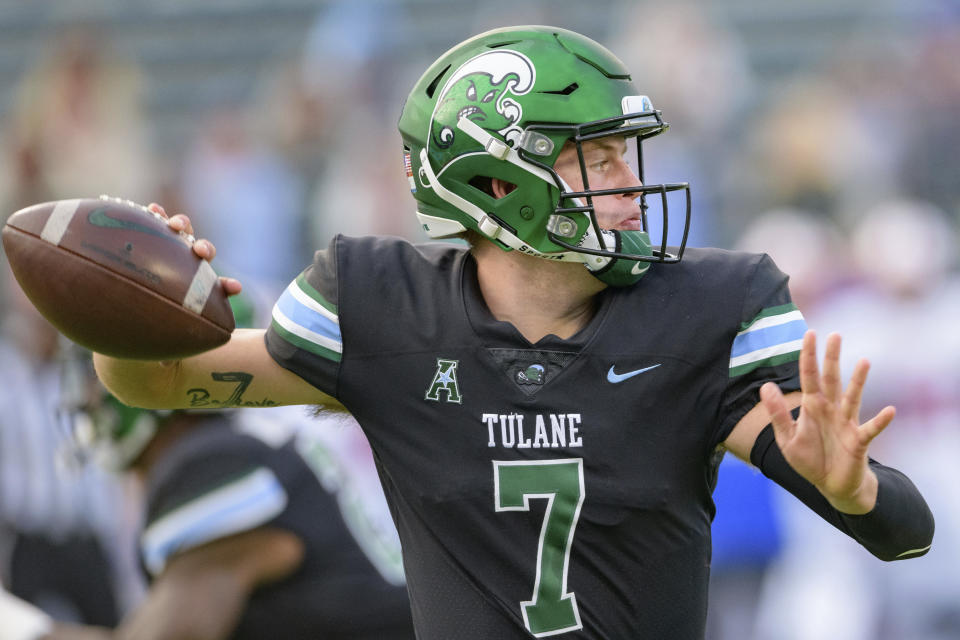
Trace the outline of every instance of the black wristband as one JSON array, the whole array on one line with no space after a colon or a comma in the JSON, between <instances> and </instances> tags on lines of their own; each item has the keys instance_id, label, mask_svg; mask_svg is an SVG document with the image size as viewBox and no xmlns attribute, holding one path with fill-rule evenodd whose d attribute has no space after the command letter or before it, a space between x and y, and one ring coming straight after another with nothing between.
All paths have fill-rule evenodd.
<instances>
[{"instance_id":1,"label":"black wristband","mask_svg":"<svg viewBox=\"0 0 960 640\"><path fill-rule=\"evenodd\" d=\"M931 547L935 525L932 513L914 484L903 473L870 459L870 467L878 477L878 492L876 504L870 512L860 515L840 513L840 517L847 526L851 535L876 556L887 561L923 556Z\"/></svg>"},{"instance_id":2,"label":"black wristband","mask_svg":"<svg viewBox=\"0 0 960 640\"><path fill-rule=\"evenodd\" d=\"M772 425L767 425L760 433L751 451L751 461L766 476L791 493L828 522L856 540L876 557L887 561L922 556L930 547L934 530L934 519L924 499L911 481L904 475L871 459L869 464L879 480L877 503L870 512L860 515L845 514L837 511L815 487L796 472L785 459L776 443ZM800 409L794 409L795 419Z\"/></svg>"}]
</instances>

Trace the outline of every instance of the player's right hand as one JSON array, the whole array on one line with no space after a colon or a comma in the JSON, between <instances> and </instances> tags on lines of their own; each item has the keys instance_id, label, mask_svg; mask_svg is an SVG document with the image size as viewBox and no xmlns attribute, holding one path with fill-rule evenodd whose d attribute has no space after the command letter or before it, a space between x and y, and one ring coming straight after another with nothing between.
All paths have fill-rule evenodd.
<instances>
[{"instance_id":1,"label":"player's right hand","mask_svg":"<svg viewBox=\"0 0 960 640\"><path fill-rule=\"evenodd\" d=\"M169 216L161 205L154 203L149 203L148 209L168 219L168 226L175 231L193 235L194 231L189 217L183 214ZM212 261L216 254L216 247L208 239L197 239L193 245L193 251L204 260ZM242 289L242 285L237 279L226 277L220 277L221 285L228 296L239 294Z\"/></svg>"}]
</instances>

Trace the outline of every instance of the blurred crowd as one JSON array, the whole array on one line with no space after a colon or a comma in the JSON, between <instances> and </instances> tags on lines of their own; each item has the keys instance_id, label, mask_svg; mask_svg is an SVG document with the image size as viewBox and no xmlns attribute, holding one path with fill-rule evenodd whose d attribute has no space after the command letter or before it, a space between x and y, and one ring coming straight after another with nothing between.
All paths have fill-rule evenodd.
<instances>
[{"instance_id":1,"label":"blurred crowd","mask_svg":"<svg viewBox=\"0 0 960 640\"><path fill-rule=\"evenodd\" d=\"M720 474L709 635L712 640L935 639L960 637L960 497L951 480L960 452L960 333L950 328L960 309L957 244L960 239L960 72L960 12L952 2L926 4L923 15L908 20L910 3L885 3L906 16L899 31L877 31L866 18L835 39L824 55L772 80L755 72L752 45L715 4L614 2L605 31L590 33L620 56L673 128L645 147L648 180L691 183L694 200L691 244L768 252L791 278L791 290L812 329L843 334L846 354L867 357L873 364L862 415L895 404L898 418L874 445L877 459L905 471L924 493L937 519L937 533L929 555L903 564L881 564L744 464L727 459ZM409 15L416 3L343 1L319 2L315 22L304 32L300 54L267 71L248 101L218 105L192 117L196 128L182 147L161 153L144 98L148 76L135 56L116 55L108 32L86 28L58 32L22 78L1 129L0 202L5 215L34 202L107 193L186 212L219 249L214 268L239 279L265 307L334 234L384 233L421 240L403 172L395 125L404 93L424 65L402 54L416 34ZM121 481L67 461L71 430L58 406L57 336L30 308L7 273L0 283L3 328L0 349L0 580L58 615L104 624L137 601L137 574L127 553L136 498ZM68 543L75 562L90 561L87 584L115 585L111 607L94 612L55 593L81 593L90 586L52 585L47 599L42 585L23 585L22 562L39 563ZM508 22L537 22L581 30L561 10L565 3L540 1L493 15L467 12L459 25L442 24L451 45L471 33ZM843 360L847 376L855 362Z\"/></svg>"}]
</instances>

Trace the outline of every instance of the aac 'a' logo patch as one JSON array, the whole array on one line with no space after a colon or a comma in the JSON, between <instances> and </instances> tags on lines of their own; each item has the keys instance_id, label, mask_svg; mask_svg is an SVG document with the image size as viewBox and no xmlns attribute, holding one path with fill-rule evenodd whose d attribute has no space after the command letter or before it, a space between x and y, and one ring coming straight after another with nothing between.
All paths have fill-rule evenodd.
<instances>
[{"instance_id":1,"label":"aac 'a' logo patch","mask_svg":"<svg viewBox=\"0 0 960 640\"><path fill-rule=\"evenodd\" d=\"M448 359L438 358L436 371L428 388L425 396L425 400L439 401L444 398L447 402L458 403L462 403L462 397L458 386L457 375L458 361Z\"/></svg>"}]
</instances>

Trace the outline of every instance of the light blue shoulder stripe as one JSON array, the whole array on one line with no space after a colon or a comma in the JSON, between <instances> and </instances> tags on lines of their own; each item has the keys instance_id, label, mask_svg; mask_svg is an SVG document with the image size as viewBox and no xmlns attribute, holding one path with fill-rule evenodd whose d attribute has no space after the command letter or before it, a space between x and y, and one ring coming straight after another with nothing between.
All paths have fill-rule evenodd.
<instances>
[{"instance_id":1,"label":"light blue shoulder stripe","mask_svg":"<svg viewBox=\"0 0 960 640\"><path fill-rule=\"evenodd\" d=\"M335 316L331 319L332 314L326 315L320 311L320 304L312 308L299 299L291 289L296 286L295 282L288 287L277 301L276 306L288 320L311 333L320 335L336 342L341 342L340 328Z\"/></svg>"},{"instance_id":2,"label":"light blue shoulder stripe","mask_svg":"<svg viewBox=\"0 0 960 640\"><path fill-rule=\"evenodd\" d=\"M807 328L806 322L801 318L786 323L741 333L734 339L731 351L731 359L749 353L795 341L802 338Z\"/></svg>"},{"instance_id":3,"label":"light blue shoulder stripe","mask_svg":"<svg viewBox=\"0 0 960 640\"><path fill-rule=\"evenodd\" d=\"M149 525L141 536L141 549L145 565L152 575L159 575L164 569L170 557L178 553L214 540L261 526L284 511L288 498L285 490L271 470L261 467L232 482L182 505Z\"/></svg>"}]
</instances>

